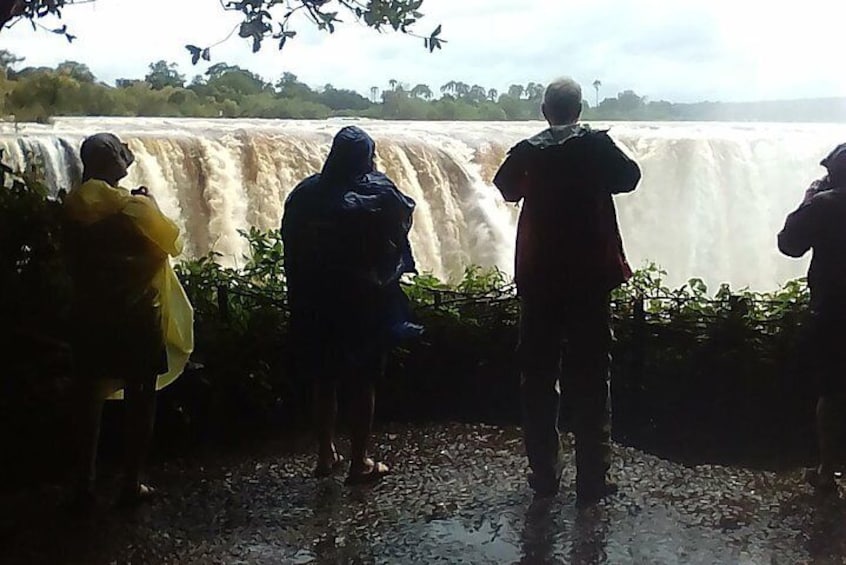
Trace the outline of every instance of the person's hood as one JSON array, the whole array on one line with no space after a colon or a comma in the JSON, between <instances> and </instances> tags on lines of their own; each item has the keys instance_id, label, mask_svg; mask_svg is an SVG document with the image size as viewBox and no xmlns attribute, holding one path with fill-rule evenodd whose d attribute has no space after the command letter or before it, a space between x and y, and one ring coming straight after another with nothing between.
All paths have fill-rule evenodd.
<instances>
[{"instance_id":1,"label":"person's hood","mask_svg":"<svg viewBox=\"0 0 846 565\"><path fill-rule=\"evenodd\" d=\"M563 126L552 126L525 141L525 143L535 149L545 149L550 147L563 145L571 140L584 137L594 132L589 126L577 123Z\"/></svg>"},{"instance_id":2,"label":"person's hood","mask_svg":"<svg viewBox=\"0 0 846 565\"><path fill-rule=\"evenodd\" d=\"M134 155L127 145L112 133L99 133L86 138L83 142L79 153L83 164L83 180L88 180L105 171L112 171L117 164L124 170L128 169L135 159Z\"/></svg>"},{"instance_id":3,"label":"person's hood","mask_svg":"<svg viewBox=\"0 0 846 565\"><path fill-rule=\"evenodd\" d=\"M375 142L365 131L355 126L347 126L340 130L333 140L332 147L323 167L321 175L324 180L356 179L374 171Z\"/></svg>"},{"instance_id":4,"label":"person's hood","mask_svg":"<svg viewBox=\"0 0 846 565\"><path fill-rule=\"evenodd\" d=\"M833 177L837 177L839 180L843 180L846 175L846 143L839 145L828 154L820 163L824 167L828 170L829 174Z\"/></svg>"}]
</instances>

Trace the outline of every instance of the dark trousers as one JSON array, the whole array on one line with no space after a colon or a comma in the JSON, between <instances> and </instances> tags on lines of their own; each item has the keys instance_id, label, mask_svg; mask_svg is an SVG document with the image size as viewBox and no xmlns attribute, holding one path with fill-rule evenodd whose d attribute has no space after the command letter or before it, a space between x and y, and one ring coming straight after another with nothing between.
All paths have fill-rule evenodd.
<instances>
[{"instance_id":1,"label":"dark trousers","mask_svg":"<svg viewBox=\"0 0 846 565\"><path fill-rule=\"evenodd\" d=\"M612 341L609 299L607 292L587 296L583 294L565 298L552 298L524 293L521 297L520 342L518 349L521 363L524 418L524 441L530 465L535 474L548 478L556 477L563 466L563 456L558 427L561 381L565 383L565 391L573 396L573 419L576 444L577 482L582 483L604 480L610 461L610 349ZM562 380L562 352L565 356L566 374Z\"/></svg>"}]
</instances>

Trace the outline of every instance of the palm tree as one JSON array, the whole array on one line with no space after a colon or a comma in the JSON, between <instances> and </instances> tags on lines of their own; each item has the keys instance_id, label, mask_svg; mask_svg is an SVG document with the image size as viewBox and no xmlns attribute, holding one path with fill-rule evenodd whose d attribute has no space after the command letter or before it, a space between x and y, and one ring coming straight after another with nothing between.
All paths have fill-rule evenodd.
<instances>
[{"instance_id":1,"label":"palm tree","mask_svg":"<svg viewBox=\"0 0 846 565\"><path fill-rule=\"evenodd\" d=\"M529 99L534 101L539 100L543 98L545 89L544 85L537 83L531 82L526 86L525 91Z\"/></svg>"},{"instance_id":2,"label":"palm tree","mask_svg":"<svg viewBox=\"0 0 846 565\"><path fill-rule=\"evenodd\" d=\"M596 94L595 98L596 106L597 108L599 105L599 94L602 83L599 79L596 79L592 84L595 90Z\"/></svg>"},{"instance_id":3,"label":"palm tree","mask_svg":"<svg viewBox=\"0 0 846 565\"><path fill-rule=\"evenodd\" d=\"M483 86L477 85L473 85L469 90L467 94L467 98L476 103L480 103L487 100L488 94L487 90Z\"/></svg>"},{"instance_id":4,"label":"palm tree","mask_svg":"<svg viewBox=\"0 0 846 565\"><path fill-rule=\"evenodd\" d=\"M493 102L497 101L498 96L498 92L497 90L493 88L488 91L488 98Z\"/></svg>"},{"instance_id":5,"label":"palm tree","mask_svg":"<svg viewBox=\"0 0 846 565\"><path fill-rule=\"evenodd\" d=\"M391 79L388 81L390 86L391 90L396 90L397 85L399 84L397 80L395 79Z\"/></svg>"},{"instance_id":6,"label":"palm tree","mask_svg":"<svg viewBox=\"0 0 846 565\"><path fill-rule=\"evenodd\" d=\"M455 94L456 81L451 80L445 84L440 87L441 94Z\"/></svg>"},{"instance_id":7,"label":"palm tree","mask_svg":"<svg viewBox=\"0 0 846 565\"><path fill-rule=\"evenodd\" d=\"M377 97L379 92L379 88L377 86L373 86L370 88L371 100L374 103L378 102L377 101Z\"/></svg>"},{"instance_id":8,"label":"palm tree","mask_svg":"<svg viewBox=\"0 0 846 565\"><path fill-rule=\"evenodd\" d=\"M466 97L470 92L470 87L468 84L458 81L460 82L455 82L454 91L456 95L460 98Z\"/></svg>"},{"instance_id":9,"label":"palm tree","mask_svg":"<svg viewBox=\"0 0 846 565\"><path fill-rule=\"evenodd\" d=\"M422 98L428 100L432 98L433 94L431 90L428 85L423 84L419 84L411 89L410 93L413 97L418 98Z\"/></svg>"}]
</instances>

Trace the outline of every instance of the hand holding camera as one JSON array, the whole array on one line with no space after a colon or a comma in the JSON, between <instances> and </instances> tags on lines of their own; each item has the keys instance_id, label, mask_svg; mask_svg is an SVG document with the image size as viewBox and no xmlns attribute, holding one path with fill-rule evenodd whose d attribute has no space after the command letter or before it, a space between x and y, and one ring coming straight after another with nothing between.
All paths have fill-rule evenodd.
<instances>
[{"instance_id":1,"label":"hand holding camera","mask_svg":"<svg viewBox=\"0 0 846 565\"><path fill-rule=\"evenodd\" d=\"M150 200L154 206L158 209L159 207L157 201L146 186L139 186L139 187L130 191L133 196L142 196Z\"/></svg>"},{"instance_id":2,"label":"hand holding camera","mask_svg":"<svg viewBox=\"0 0 846 565\"><path fill-rule=\"evenodd\" d=\"M805 192L805 201L809 200L819 193L833 188L833 185L829 177L830 176L826 176L811 183L811 184Z\"/></svg>"}]
</instances>

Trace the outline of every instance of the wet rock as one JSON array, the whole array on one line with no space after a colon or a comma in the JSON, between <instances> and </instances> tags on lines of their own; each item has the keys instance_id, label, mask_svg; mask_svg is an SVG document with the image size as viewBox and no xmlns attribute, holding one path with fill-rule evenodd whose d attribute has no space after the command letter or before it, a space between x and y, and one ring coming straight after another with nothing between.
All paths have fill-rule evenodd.
<instances>
[{"instance_id":1,"label":"wet rock","mask_svg":"<svg viewBox=\"0 0 846 565\"><path fill-rule=\"evenodd\" d=\"M840 497L818 498L802 483L800 472L775 473L709 465L685 467L627 447L615 446L612 473L622 493L586 511L577 511L573 491L575 472L571 464L564 471L560 496L543 504L533 501L525 480L526 466L518 429L473 425L390 426L376 437L376 453L393 466L394 474L374 488L344 488L340 477L323 480L311 479L312 454L296 452L285 442L263 444L240 452L169 461L150 470L153 480L167 495L137 512L118 512L108 503L115 495L116 480L106 481L100 506L86 520L66 514L61 508L61 490L54 487L0 496L0 547L4 563L308 563L317 562L352 563L655 562L841 562L846 556L846 505ZM568 450L573 451L571 438L564 438Z\"/></svg>"}]
</instances>

